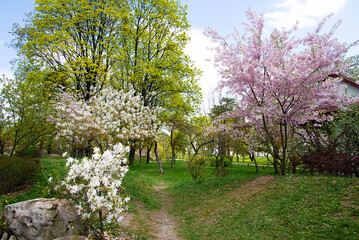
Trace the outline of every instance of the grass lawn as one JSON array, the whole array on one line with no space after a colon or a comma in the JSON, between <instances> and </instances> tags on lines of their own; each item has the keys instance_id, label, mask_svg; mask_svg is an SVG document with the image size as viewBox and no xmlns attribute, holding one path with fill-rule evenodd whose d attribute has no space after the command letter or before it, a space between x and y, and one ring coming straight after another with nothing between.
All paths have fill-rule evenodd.
<instances>
[{"instance_id":1,"label":"grass lawn","mask_svg":"<svg viewBox=\"0 0 359 240\"><path fill-rule=\"evenodd\" d=\"M215 177L215 168L208 165L206 175L198 181L193 181L187 171L186 162L177 161L174 169L170 168L170 162L163 162L164 174L159 175L157 163L141 164L137 161L130 169L124 180L123 184L127 192L134 199L130 211L134 209L135 204L141 203L148 211L161 208L162 200L153 188L154 185L165 184L169 186L166 190L170 195L173 205L169 212L177 217L179 226L178 230L183 239L313 239L358 239L359 231L359 178L342 178L327 176L290 175L282 177L274 176L273 168L260 169L260 175L256 175L254 166L239 165L235 164L227 170L228 175L222 178ZM39 197L46 196L47 183L45 176L40 175L33 188L24 195L0 197L2 203L6 200L10 203ZM66 171L64 159L43 159L41 162L48 171L59 176L63 175ZM146 226L136 232L137 239L146 239ZM145 221L142 225L150 225Z\"/></svg>"},{"instance_id":2,"label":"grass lawn","mask_svg":"<svg viewBox=\"0 0 359 240\"><path fill-rule=\"evenodd\" d=\"M12 194L5 196L1 195L0 200L1 208L5 201L9 204L22 201L44 197L55 197L48 194L49 187L47 181L50 173L54 177L60 177L64 176L67 171L65 164L67 160L60 158L56 159L41 159L40 161L44 171L38 174L36 180L30 189L30 190L25 193L16 194Z\"/></svg>"},{"instance_id":3,"label":"grass lawn","mask_svg":"<svg viewBox=\"0 0 359 240\"><path fill-rule=\"evenodd\" d=\"M265 157L256 157L257 164L260 165L267 165L267 158ZM241 155L238 160L239 160L238 162L241 163L254 164L248 156L246 157L245 158L243 162L243 158ZM235 163L237 163L237 158L235 156L233 159L234 164ZM268 162L269 166L273 166L271 162ZM269 160L272 161L272 157L269 157Z\"/></svg>"}]
</instances>

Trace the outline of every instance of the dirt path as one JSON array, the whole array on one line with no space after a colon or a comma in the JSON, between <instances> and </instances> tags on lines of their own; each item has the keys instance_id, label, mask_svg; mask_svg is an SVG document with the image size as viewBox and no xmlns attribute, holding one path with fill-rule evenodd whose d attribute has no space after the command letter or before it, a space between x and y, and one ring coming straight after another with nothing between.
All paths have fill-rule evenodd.
<instances>
[{"instance_id":1,"label":"dirt path","mask_svg":"<svg viewBox=\"0 0 359 240\"><path fill-rule=\"evenodd\" d=\"M178 225L176 219L167 212L167 209L171 208L172 203L171 199L168 194L169 193L164 190L168 187L162 181L160 186L154 186L154 190L157 191L161 199L162 208L159 210L147 210L143 207L139 206L139 210L140 212L139 216L130 213L126 213L121 225L126 228L136 229L140 228L138 219L141 219L147 223L146 226L148 233L151 237L148 239L155 240L179 240L183 239L177 236L176 231Z\"/></svg>"},{"instance_id":2,"label":"dirt path","mask_svg":"<svg viewBox=\"0 0 359 240\"><path fill-rule=\"evenodd\" d=\"M162 208L158 211L154 211L151 217L152 217L153 223L153 228L155 231L150 235L154 235L154 239L169 240L174 240L179 239L181 238L177 237L176 231L177 225L176 219L175 219L170 215L169 214L166 209L170 208L171 206L171 200L166 191L163 190L167 188L167 187L162 181L161 186L154 186L154 188L159 194L163 200L162 203L163 204Z\"/></svg>"}]
</instances>

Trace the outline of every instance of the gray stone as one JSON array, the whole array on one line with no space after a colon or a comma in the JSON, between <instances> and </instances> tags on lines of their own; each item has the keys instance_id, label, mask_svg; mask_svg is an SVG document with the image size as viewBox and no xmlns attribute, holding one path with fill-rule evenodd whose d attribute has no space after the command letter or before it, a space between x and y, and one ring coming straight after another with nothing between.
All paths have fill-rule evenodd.
<instances>
[{"instance_id":1,"label":"gray stone","mask_svg":"<svg viewBox=\"0 0 359 240\"><path fill-rule=\"evenodd\" d=\"M16 236L12 235L13 236L10 236L9 240L17 240Z\"/></svg>"},{"instance_id":2,"label":"gray stone","mask_svg":"<svg viewBox=\"0 0 359 240\"><path fill-rule=\"evenodd\" d=\"M8 239L8 235L7 232L4 232L2 236L1 240L7 240Z\"/></svg>"},{"instance_id":3,"label":"gray stone","mask_svg":"<svg viewBox=\"0 0 359 240\"><path fill-rule=\"evenodd\" d=\"M87 240L89 239L84 236L80 236L74 235L76 236L67 236L54 239L55 240Z\"/></svg>"},{"instance_id":4,"label":"gray stone","mask_svg":"<svg viewBox=\"0 0 359 240\"><path fill-rule=\"evenodd\" d=\"M72 204L66 200L52 199L45 199L40 199L30 200L9 205L6 206L4 210L4 216L10 230L17 236L18 240L50 240L61 237L66 236L82 234L83 235L87 235L85 231L85 226L76 212Z\"/></svg>"}]
</instances>

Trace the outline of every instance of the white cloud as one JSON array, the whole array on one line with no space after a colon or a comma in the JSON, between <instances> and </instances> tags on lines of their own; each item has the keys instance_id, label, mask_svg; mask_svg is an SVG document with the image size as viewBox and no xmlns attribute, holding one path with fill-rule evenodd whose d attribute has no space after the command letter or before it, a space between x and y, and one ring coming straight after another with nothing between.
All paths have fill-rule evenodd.
<instances>
[{"instance_id":1,"label":"white cloud","mask_svg":"<svg viewBox=\"0 0 359 240\"><path fill-rule=\"evenodd\" d=\"M209 38L203 34L204 30L196 28L192 28L189 33L191 39L185 48L184 51L191 59L196 67L202 71L202 75L199 82L199 86L202 88L203 100L204 104L203 108L206 108L207 110L212 92L217 86L220 80L220 76L217 72L217 70L214 66L214 52L208 48L213 48L217 45Z\"/></svg>"},{"instance_id":2,"label":"white cloud","mask_svg":"<svg viewBox=\"0 0 359 240\"><path fill-rule=\"evenodd\" d=\"M336 13L342 8L343 8L346 0L281 0L283 2L273 5L281 10L264 14L264 15L270 27L280 28L284 27L288 29L291 28L299 19L299 27L301 28L314 26L324 17L328 15L333 12Z\"/></svg>"}]
</instances>

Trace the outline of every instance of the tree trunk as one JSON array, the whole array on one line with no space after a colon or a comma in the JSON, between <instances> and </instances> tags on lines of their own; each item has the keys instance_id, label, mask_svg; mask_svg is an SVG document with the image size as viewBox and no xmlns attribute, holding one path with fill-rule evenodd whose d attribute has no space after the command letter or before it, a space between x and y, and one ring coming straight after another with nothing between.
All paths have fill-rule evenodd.
<instances>
[{"instance_id":1,"label":"tree trunk","mask_svg":"<svg viewBox=\"0 0 359 240\"><path fill-rule=\"evenodd\" d=\"M161 162L159 159L157 151L157 141L155 141L154 151L156 158L156 162L158 163L159 169L161 174L163 174L163 170Z\"/></svg>"},{"instance_id":2,"label":"tree trunk","mask_svg":"<svg viewBox=\"0 0 359 240\"><path fill-rule=\"evenodd\" d=\"M275 156L273 156L273 163L275 170L275 174L278 175L279 175L278 164L278 158Z\"/></svg>"},{"instance_id":3,"label":"tree trunk","mask_svg":"<svg viewBox=\"0 0 359 240\"><path fill-rule=\"evenodd\" d=\"M103 221L104 222L103 218L103 214L102 209L99 210L100 226L100 230L101 234L100 235L100 239L103 240L105 239L104 234L104 225Z\"/></svg>"},{"instance_id":4,"label":"tree trunk","mask_svg":"<svg viewBox=\"0 0 359 240\"><path fill-rule=\"evenodd\" d=\"M254 153L250 153L250 155L251 161L255 163L256 171L257 174L259 174L259 170L258 167Z\"/></svg>"},{"instance_id":5,"label":"tree trunk","mask_svg":"<svg viewBox=\"0 0 359 240\"><path fill-rule=\"evenodd\" d=\"M220 160L218 172L217 176L219 177L223 177L224 165L224 158L223 154L221 155L220 156Z\"/></svg>"},{"instance_id":6,"label":"tree trunk","mask_svg":"<svg viewBox=\"0 0 359 240\"><path fill-rule=\"evenodd\" d=\"M171 144L172 155L171 164L171 169L173 169L175 161L175 156L176 158L175 153L175 146Z\"/></svg>"},{"instance_id":7,"label":"tree trunk","mask_svg":"<svg viewBox=\"0 0 359 240\"><path fill-rule=\"evenodd\" d=\"M134 146L131 146L129 154L129 166L133 166L134 164L135 150L136 150Z\"/></svg>"},{"instance_id":8,"label":"tree trunk","mask_svg":"<svg viewBox=\"0 0 359 240\"><path fill-rule=\"evenodd\" d=\"M5 145L1 140L0 138L0 155L4 155L4 149Z\"/></svg>"},{"instance_id":9,"label":"tree trunk","mask_svg":"<svg viewBox=\"0 0 359 240\"><path fill-rule=\"evenodd\" d=\"M147 149L146 162L147 163L149 163L150 157L150 153L152 145L152 142L151 144Z\"/></svg>"},{"instance_id":10,"label":"tree trunk","mask_svg":"<svg viewBox=\"0 0 359 240\"><path fill-rule=\"evenodd\" d=\"M273 158L273 163L275 170L276 175L281 173L278 170L278 159L280 159L279 156L279 151L272 136L267 127L264 115L262 115L263 125L264 123L264 128L266 132L266 134L267 146L270 151L271 154ZM273 148L272 150L269 146L269 142Z\"/></svg>"},{"instance_id":11,"label":"tree trunk","mask_svg":"<svg viewBox=\"0 0 359 240\"><path fill-rule=\"evenodd\" d=\"M171 165L171 169L173 169L173 167L175 159L175 148L173 140L173 133L174 129L171 129L170 140L171 150L172 154Z\"/></svg>"},{"instance_id":12,"label":"tree trunk","mask_svg":"<svg viewBox=\"0 0 359 240\"><path fill-rule=\"evenodd\" d=\"M140 165L142 162L141 163L142 154L142 148L139 149Z\"/></svg>"}]
</instances>

